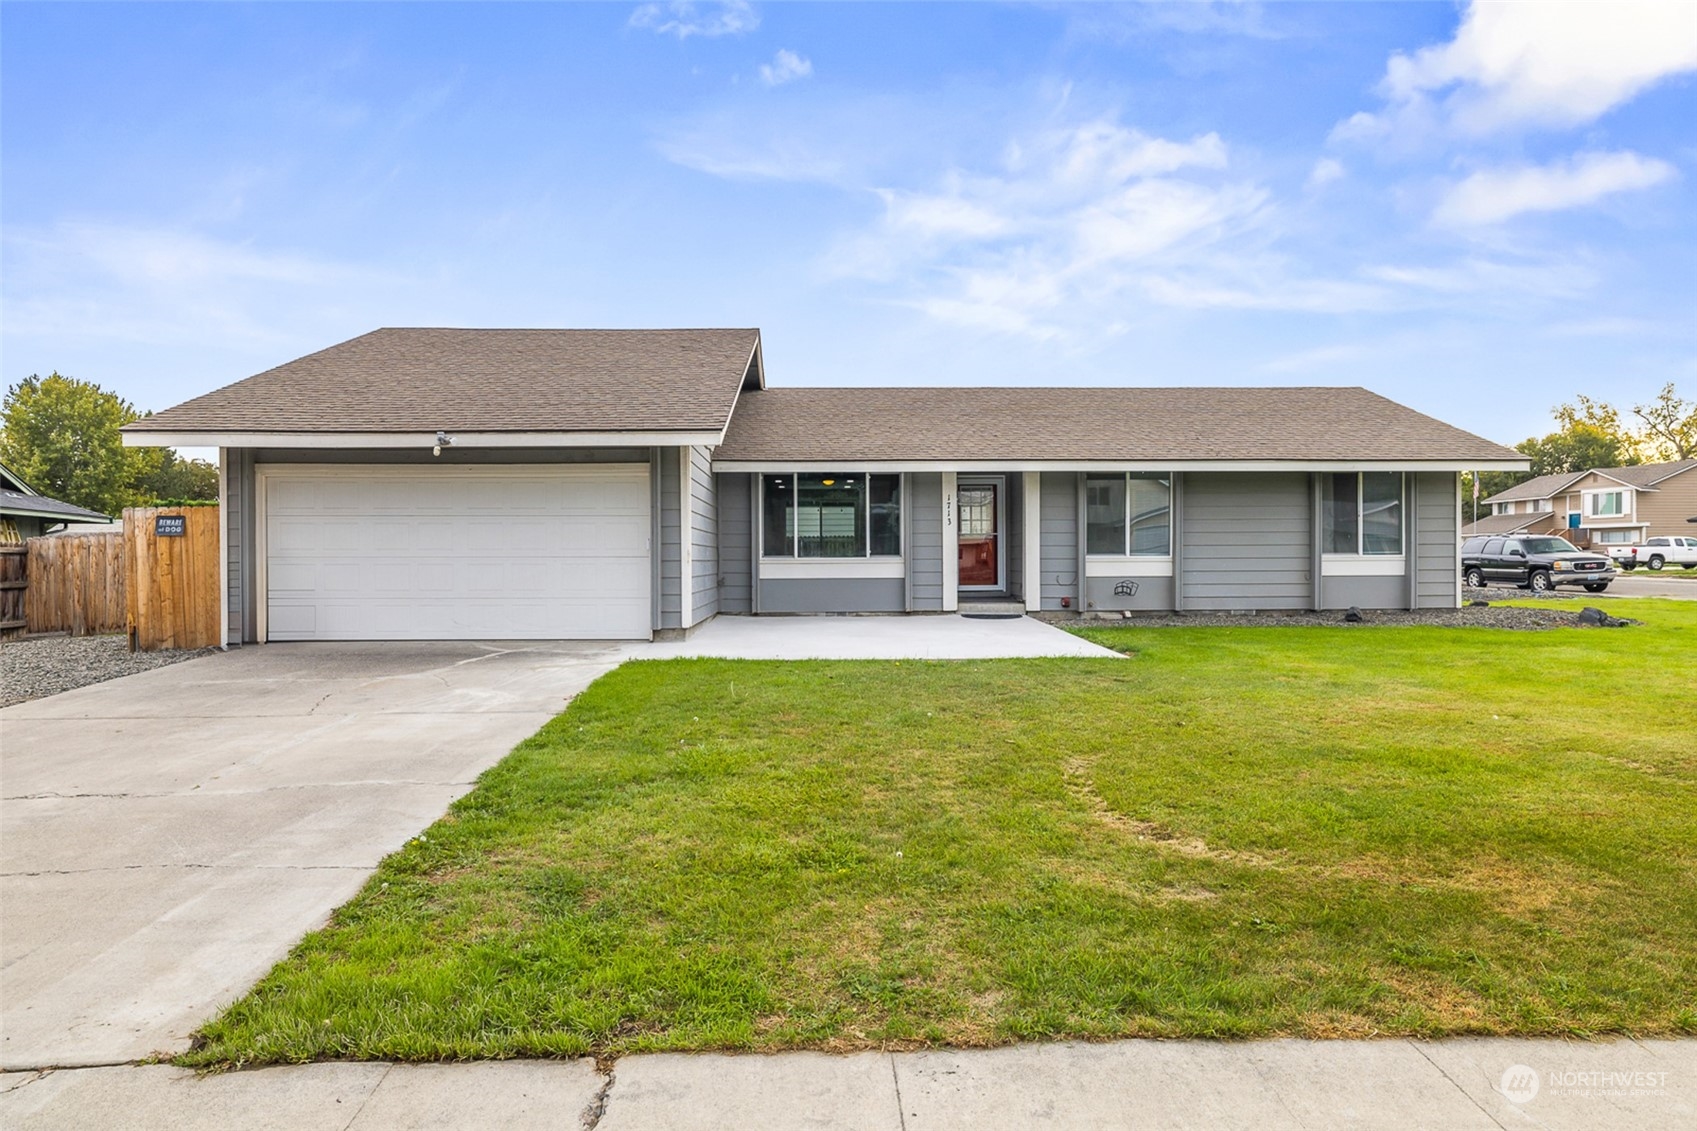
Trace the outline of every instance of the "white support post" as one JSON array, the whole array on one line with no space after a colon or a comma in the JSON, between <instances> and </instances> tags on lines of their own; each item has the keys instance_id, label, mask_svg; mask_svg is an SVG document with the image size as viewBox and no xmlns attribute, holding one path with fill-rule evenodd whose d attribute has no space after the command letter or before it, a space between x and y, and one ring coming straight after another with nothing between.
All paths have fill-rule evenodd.
<instances>
[{"instance_id":1,"label":"white support post","mask_svg":"<svg viewBox=\"0 0 1697 1131\"><path fill-rule=\"evenodd\" d=\"M1023 472L1022 497L1022 530L1024 606L1028 613L1041 610L1041 472Z\"/></svg>"},{"instance_id":2,"label":"white support post","mask_svg":"<svg viewBox=\"0 0 1697 1131\"><path fill-rule=\"evenodd\" d=\"M958 612L958 580L959 558L957 482L957 473L953 471L941 472L942 502L942 528L943 612Z\"/></svg>"}]
</instances>

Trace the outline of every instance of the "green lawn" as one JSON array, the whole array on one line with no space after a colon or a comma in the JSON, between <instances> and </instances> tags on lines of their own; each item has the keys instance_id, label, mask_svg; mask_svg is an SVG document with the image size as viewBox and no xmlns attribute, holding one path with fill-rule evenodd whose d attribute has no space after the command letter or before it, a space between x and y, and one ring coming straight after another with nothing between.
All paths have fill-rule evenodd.
<instances>
[{"instance_id":1,"label":"green lawn","mask_svg":"<svg viewBox=\"0 0 1697 1131\"><path fill-rule=\"evenodd\" d=\"M256 1063L334 1057L410 1059L707 1048L858 1047L1132 1035L1697 1033L1697 684L1697 603L1617 600L1608 609L1646 622L1630 629L1533 632L1424 628L1100 628L1085 634L1133 658L955 663L666 661L628 664L600 681L492 771L428 833L386 861L363 891L206 1030L186 1064Z\"/></svg>"}]
</instances>

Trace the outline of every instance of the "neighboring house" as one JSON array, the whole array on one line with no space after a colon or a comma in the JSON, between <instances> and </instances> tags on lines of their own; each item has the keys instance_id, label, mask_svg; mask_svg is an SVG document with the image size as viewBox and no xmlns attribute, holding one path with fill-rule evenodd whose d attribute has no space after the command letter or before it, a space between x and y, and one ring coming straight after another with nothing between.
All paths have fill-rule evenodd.
<instances>
[{"instance_id":1,"label":"neighboring house","mask_svg":"<svg viewBox=\"0 0 1697 1131\"><path fill-rule=\"evenodd\" d=\"M1483 500L1492 510L1465 528L1464 535L1521 533L1561 534L1583 547L1638 544L1650 536L1679 534L1697 499L1697 458L1679 461L1540 476Z\"/></svg>"},{"instance_id":2,"label":"neighboring house","mask_svg":"<svg viewBox=\"0 0 1697 1131\"><path fill-rule=\"evenodd\" d=\"M1525 469L1526 457L1357 388L767 388L758 330L607 331L380 329L125 426L126 444L220 447L228 641L437 638L636 638L688 630L716 614L947 612L989 596L1033 610L1198 610L1453 607L1458 603L1459 471Z\"/></svg>"},{"instance_id":3,"label":"neighboring house","mask_svg":"<svg viewBox=\"0 0 1697 1131\"><path fill-rule=\"evenodd\" d=\"M21 544L31 538L58 531L70 524L92 524L111 525L115 521L108 516L39 494L10 469L0 464L0 544Z\"/></svg>"}]
</instances>

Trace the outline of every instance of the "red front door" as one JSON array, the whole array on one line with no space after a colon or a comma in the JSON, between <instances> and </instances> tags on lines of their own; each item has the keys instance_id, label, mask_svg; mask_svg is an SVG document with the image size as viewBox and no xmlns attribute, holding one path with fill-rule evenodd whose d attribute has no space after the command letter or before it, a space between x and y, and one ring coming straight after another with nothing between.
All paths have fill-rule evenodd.
<instances>
[{"instance_id":1,"label":"red front door","mask_svg":"<svg viewBox=\"0 0 1697 1131\"><path fill-rule=\"evenodd\" d=\"M1001 588L999 557L999 485L993 482L961 484L957 493L959 517L959 560L958 583L960 587Z\"/></svg>"}]
</instances>

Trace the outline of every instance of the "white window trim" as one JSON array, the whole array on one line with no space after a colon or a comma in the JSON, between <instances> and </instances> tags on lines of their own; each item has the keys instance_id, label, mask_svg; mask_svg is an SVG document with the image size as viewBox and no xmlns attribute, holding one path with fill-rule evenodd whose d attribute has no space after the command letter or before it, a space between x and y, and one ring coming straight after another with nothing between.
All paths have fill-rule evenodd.
<instances>
[{"instance_id":1,"label":"white window trim","mask_svg":"<svg viewBox=\"0 0 1697 1131\"><path fill-rule=\"evenodd\" d=\"M1407 576L1407 556L1399 554L1342 554L1324 553L1321 558L1322 576L1334 577L1357 576Z\"/></svg>"},{"instance_id":2,"label":"white window trim","mask_svg":"<svg viewBox=\"0 0 1697 1131\"><path fill-rule=\"evenodd\" d=\"M1173 498L1176 473L1159 471L1155 472L1123 472L1120 477L1126 481L1122 519L1122 544L1125 552L1117 554L1086 553L1086 576L1107 576L1111 574L1094 574L1087 568L1090 562L1122 563L1129 561L1167 561L1168 567L1165 574L1152 573L1142 576L1170 576L1173 539ZM1129 552L1132 527L1130 510L1131 498L1129 479L1133 475L1143 478L1166 477L1168 492L1168 551L1164 554L1137 554ZM1100 473L1086 474L1084 489L1088 495L1089 478L1107 478ZM1117 567L1111 575L1126 575L1129 571Z\"/></svg>"},{"instance_id":3,"label":"white window trim","mask_svg":"<svg viewBox=\"0 0 1697 1131\"><path fill-rule=\"evenodd\" d=\"M1356 541L1357 547L1355 553L1338 553L1327 551L1322 554L1322 574L1332 571L1325 570L1325 561L1329 559L1340 563L1347 559L1392 560L1399 562L1405 561L1408 547L1408 481L1406 472L1394 472L1399 475L1401 516L1399 539L1402 548L1394 552L1370 551L1364 550L1365 526L1363 507L1365 503L1362 478L1365 472L1356 472L1357 483L1356 492ZM1404 573L1403 569L1382 574L1377 571L1369 570L1354 575L1392 575ZM1350 571L1338 570L1333 574L1340 576L1349 575ZM1323 521L1323 516L1317 516L1317 521Z\"/></svg>"},{"instance_id":4,"label":"white window trim","mask_svg":"<svg viewBox=\"0 0 1697 1131\"><path fill-rule=\"evenodd\" d=\"M1173 573L1173 560L1171 556L1139 555L1086 555L1086 577L1171 577Z\"/></svg>"},{"instance_id":5,"label":"white window trim","mask_svg":"<svg viewBox=\"0 0 1697 1131\"><path fill-rule=\"evenodd\" d=\"M760 544L761 577L778 577L768 567L775 563L797 562L848 563L868 562L901 564L905 561L906 535L902 525L898 524L898 537L902 539L902 552L895 555L876 555L871 553L872 546L870 480L872 475L887 475L895 473L846 466L832 468L822 472L813 469L763 471L757 476L759 509L756 520ZM802 557L799 553L799 522L791 539L792 554L784 556L768 556L765 545L765 496L767 476L789 476L792 480L792 491L797 490L793 485L800 474L820 475L834 473L846 476L853 475L862 477L866 490L865 529L866 554L854 557ZM910 503L907 497L908 483L905 476L898 476L901 480L898 490L899 504L904 513ZM906 576L904 571L893 574L881 573L855 574L851 576ZM817 571L796 576L821 576Z\"/></svg>"},{"instance_id":6,"label":"white window trim","mask_svg":"<svg viewBox=\"0 0 1697 1131\"><path fill-rule=\"evenodd\" d=\"M903 578L907 574L904 559L880 556L868 558L761 558L760 575L762 580L831 579L868 578Z\"/></svg>"},{"instance_id":7,"label":"white window trim","mask_svg":"<svg viewBox=\"0 0 1697 1131\"><path fill-rule=\"evenodd\" d=\"M1583 517L1592 518L1629 519L1633 512L1633 502L1630 489L1622 487L1586 490L1582 492L1582 501ZM1612 512L1601 512L1596 509L1598 502L1602 497L1620 495L1622 509Z\"/></svg>"}]
</instances>

